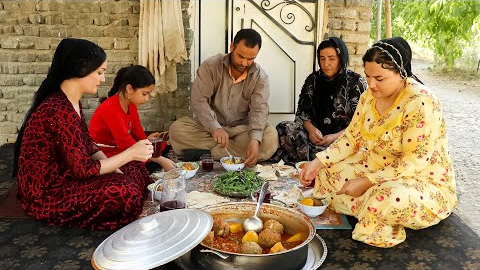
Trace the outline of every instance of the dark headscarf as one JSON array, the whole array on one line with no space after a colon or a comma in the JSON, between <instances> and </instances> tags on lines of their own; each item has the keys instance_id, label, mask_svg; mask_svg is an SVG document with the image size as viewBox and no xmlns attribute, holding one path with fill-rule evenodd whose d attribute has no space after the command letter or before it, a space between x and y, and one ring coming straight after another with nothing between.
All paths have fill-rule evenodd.
<instances>
[{"instance_id":1,"label":"dark headscarf","mask_svg":"<svg viewBox=\"0 0 480 270\"><path fill-rule=\"evenodd\" d=\"M313 98L315 115L327 116L332 114L335 109L334 108L331 96L336 96L337 92L347 85L346 77L347 67L349 60L349 55L348 50L343 40L337 37L329 37L320 43L317 49L318 60L320 69L319 70L315 80L315 92ZM331 46L332 42L335 46L335 49L340 60L340 69L334 78L330 78L325 75L321 68L320 61L320 51ZM318 121L323 121L323 119L311 119L317 127L321 125L322 122L316 123ZM333 132L324 128L323 132Z\"/></svg>"},{"instance_id":2,"label":"dark headscarf","mask_svg":"<svg viewBox=\"0 0 480 270\"><path fill-rule=\"evenodd\" d=\"M82 78L90 74L102 65L106 60L106 55L103 49L94 43L87 40L67 38L62 40L57 47L47 76L40 86L34 96L31 108L28 110L21 128L18 134L15 144L13 171L13 176L16 176L18 169L18 158L20 153L20 149L24 131L27 122L31 115L44 100L53 93L60 90L60 84L67 79L78 78Z\"/></svg>"},{"instance_id":3,"label":"dark headscarf","mask_svg":"<svg viewBox=\"0 0 480 270\"><path fill-rule=\"evenodd\" d=\"M321 70L320 59L320 52L322 49L330 47L330 46L325 47L326 44L331 44L332 42L335 44L338 57L340 58L341 65L341 69L340 72L342 72L342 69L346 71L349 61L349 57L348 50L345 43L340 38L336 37L329 37L321 42L318 47L317 50L318 65L320 66L320 70ZM323 75L323 70L322 73Z\"/></svg>"},{"instance_id":4,"label":"dark headscarf","mask_svg":"<svg viewBox=\"0 0 480 270\"><path fill-rule=\"evenodd\" d=\"M392 60L399 72L402 78L407 79L405 78L411 77L418 81L422 83L412 72L411 66L412 56L412 51L410 46L406 40L401 37L394 37L392 38L384 39L379 41L372 45L366 54L366 56L371 49L378 49L384 53Z\"/></svg>"}]
</instances>

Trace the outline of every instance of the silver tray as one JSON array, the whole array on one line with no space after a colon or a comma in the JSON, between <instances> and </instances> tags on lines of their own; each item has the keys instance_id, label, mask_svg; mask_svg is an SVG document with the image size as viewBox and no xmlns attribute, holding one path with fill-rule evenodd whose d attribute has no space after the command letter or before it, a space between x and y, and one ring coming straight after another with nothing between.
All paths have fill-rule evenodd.
<instances>
[{"instance_id":1,"label":"silver tray","mask_svg":"<svg viewBox=\"0 0 480 270\"><path fill-rule=\"evenodd\" d=\"M317 269L322 265L326 258L327 254L327 247L325 241L317 234L308 245L308 252L306 264L304 266L301 270L313 270ZM190 252L187 253L178 258L174 261L176 265L180 268L184 270L189 270L200 269L195 263L191 261Z\"/></svg>"}]
</instances>

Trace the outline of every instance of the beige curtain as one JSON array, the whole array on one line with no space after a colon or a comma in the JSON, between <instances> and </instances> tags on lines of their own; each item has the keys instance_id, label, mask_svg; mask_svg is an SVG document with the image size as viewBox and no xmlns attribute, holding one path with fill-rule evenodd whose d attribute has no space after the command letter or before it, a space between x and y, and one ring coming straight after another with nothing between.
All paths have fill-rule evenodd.
<instances>
[{"instance_id":1,"label":"beige curtain","mask_svg":"<svg viewBox=\"0 0 480 270\"><path fill-rule=\"evenodd\" d=\"M145 66L154 74L156 82L156 88L152 95L168 93L177 89L177 81L176 64L187 60L187 52L185 42L180 0L140 0L139 45L139 64Z\"/></svg>"}]
</instances>

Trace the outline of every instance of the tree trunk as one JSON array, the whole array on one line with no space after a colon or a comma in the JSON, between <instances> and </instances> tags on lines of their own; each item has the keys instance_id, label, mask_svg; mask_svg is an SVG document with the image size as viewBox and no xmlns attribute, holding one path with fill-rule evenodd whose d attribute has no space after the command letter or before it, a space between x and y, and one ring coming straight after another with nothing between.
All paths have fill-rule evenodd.
<instances>
[{"instance_id":1,"label":"tree trunk","mask_svg":"<svg viewBox=\"0 0 480 270\"><path fill-rule=\"evenodd\" d=\"M380 40L382 36L382 31L381 27L382 23L382 0L377 0L377 15L376 36L376 41Z\"/></svg>"},{"instance_id":2,"label":"tree trunk","mask_svg":"<svg viewBox=\"0 0 480 270\"><path fill-rule=\"evenodd\" d=\"M392 36L391 19L391 9L390 0L385 0L385 9L386 31L386 38L391 38Z\"/></svg>"}]
</instances>

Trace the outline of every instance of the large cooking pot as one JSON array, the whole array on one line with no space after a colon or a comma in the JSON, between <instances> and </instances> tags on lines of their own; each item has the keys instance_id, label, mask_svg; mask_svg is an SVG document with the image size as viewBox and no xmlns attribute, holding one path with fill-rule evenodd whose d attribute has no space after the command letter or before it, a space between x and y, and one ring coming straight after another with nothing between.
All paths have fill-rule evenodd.
<instances>
[{"instance_id":1,"label":"large cooking pot","mask_svg":"<svg viewBox=\"0 0 480 270\"><path fill-rule=\"evenodd\" d=\"M256 269L301 269L306 263L308 252L308 244L315 236L315 227L311 220L305 215L295 210L271 204L263 204L259 217L264 222L269 219L275 219L284 225L285 232L292 234L301 232L307 235L307 239L301 244L292 249L281 252L270 254L241 254L223 251L215 248L209 247L201 243L191 251L191 259L197 266L206 269L216 270L237 269L247 270ZM257 203L241 202L235 202L210 206L200 209L213 215L223 217L226 221L241 222L253 214Z\"/></svg>"}]
</instances>

